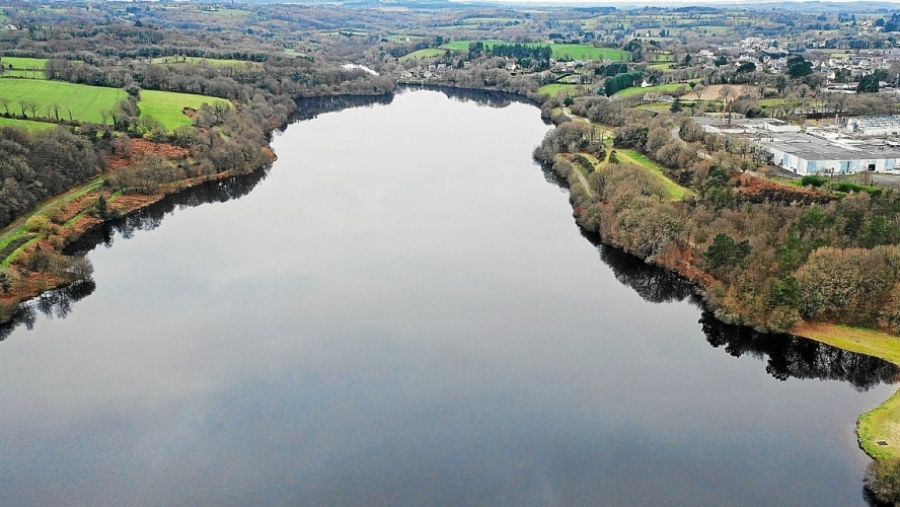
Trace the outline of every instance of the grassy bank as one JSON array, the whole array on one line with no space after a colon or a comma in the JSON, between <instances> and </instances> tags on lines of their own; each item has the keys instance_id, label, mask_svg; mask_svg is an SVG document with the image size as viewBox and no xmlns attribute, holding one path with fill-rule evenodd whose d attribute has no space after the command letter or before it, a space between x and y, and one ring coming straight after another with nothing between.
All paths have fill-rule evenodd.
<instances>
[{"instance_id":1,"label":"grassy bank","mask_svg":"<svg viewBox=\"0 0 900 507\"><path fill-rule=\"evenodd\" d=\"M874 330L829 324L806 324L794 330L795 334L845 350L879 358L896 365L900 366L900 338ZM882 404L859 417L857 424L858 438L860 446L867 454L876 459L900 458L900 390Z\"/></svg>"},{"instance_id":2,"label":"grassy bank","mask_svg":"<svg viewBox=\"0 0 900 507\"><path fill-rule=\"evenodd\" d=\"M643 155L631 149L617 149L616 154L620 161L628 163L633 163L646 169L656 177L666 188L671 200L682 200L688 195L694 194L691 190L679 185L668 177L660 166Z\"/></svg>"}]
</instances>

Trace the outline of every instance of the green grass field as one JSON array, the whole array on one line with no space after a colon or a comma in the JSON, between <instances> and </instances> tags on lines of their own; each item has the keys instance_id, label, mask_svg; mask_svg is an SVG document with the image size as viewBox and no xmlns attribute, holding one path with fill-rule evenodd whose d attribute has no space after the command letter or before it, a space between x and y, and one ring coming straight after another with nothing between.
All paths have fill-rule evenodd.
<instances>
[{"instance_id":1,"label":"green grass field","mask_svg":"<svg viewBox=\"0 0 900 507\"><path fill-rule=\"evenodd\" d=\"M45 75L43 70L28 70L12 69L14 70L5 69L0 76L0 77L5 78L37 79L46 79Z\"/></svg>"},{"instance_id":2,"label":"green grass field","mask_svg":"<svg viewBox=\"0 0 900 507\"><path fill-rule=\"evenodd\" d=\"M673 64L674 63L668 62L670 63L662 63L650 65L648 67L649 69L660 70L665 71L670 69Z\"/></svg>"},{"instance_id":3,"label":"green grass field","mask_svg":"<svg viewBox=\"0 0 900 507\"><path fill-rule=\"evenodd\" d=\"M649 111L657 113L662 112L666 112L671 111L671 104L663 102L653 102L639 105L634 108Z\"/></svg>"},{"instance_id":4,"label":"green grass field","mask_svg":"<svg viewBox=\"0 0 900 507\"><path fill-rule=\"evenodd\" d=\"M558 59L593 60L609 59L615 61L631 61L631 54L622 50L611 48L597 48L591 45L583 44L561 44L539 43L532 43L528 46L550 46L552 51L552 57ZM443 47L455 50L468 50L470 41L456 41L444 45ZM498 45L513 45L514 43L496 40L483 40L482 43L488 48Z\"/></svg>"},{"instance_id":5,"label":"green grass field","mask_svg":"<svg viewBox=\"0 0 900 507\"><path fill-rule=\"evenodd\" d=\"M22 100L31 101L39 105L36 111L38 117L48 117L47 106L57 104L61 106L60 117L69 118L69 110L75 120L101 123L102 119L100 111L113 109L117 102L127 97L126 91L115 88L107 88L53 81L14 79L2 79L0 83L0 97L10 99L10 112L17 114L22 113L18 102ZM31 116L32 112L28 110L26 115Z\"/></svg>"},{"instance_id":6,"label":"green grass field","mask_svg":"<svg viewBox=\"0 0 900 507\"><path fill-rule=\"evenodd\" d=\"M227 100L208 96L151 90L143 90L141 94L141 99L138 104L141 110L141 115L149 115L163 123L167 129L172 130L181 126L191 126L191 119L183 113L183 108L188 107L198 109L205 103L213 104L218 103L230 104Z\"/></svg>"},{"instance_id":7,"label":"green grass field","mask_svg":"<svg viewBox=\"0 0 900 507\"><path fill-rule=\"evenodd\" d=\"M569 84L551 83L552 84L543 85L538 89L538 93L543 95L550 96L556 96L560 91L564 91L570 96L574 93L576 85Z\"/></svg>"},{"instance_id":8,"label":"green grass field","mask_svg":"<svg viewBox=\"0 0 900 507\"><path fill-rule=\"evenodd\" d=\"M624 89L619 91L615 95L623 97L627 97L646 94L649 93L658 93L673 94L680 88L684 88L685 90L689 90L689 86L685 83L671 83L669 84L657 85L643 88L638 86Z\"/></svg>"},{"instance_id":9,"label":"green grass field","mask_svg":"<svg viewBox=\"0 0 900 507\"><path fill-rule=\"evenodd\" d=\"M55 124L36 121L20 120L0 117L0 126L14 127L34 132L35 131L47 130L55 128Z\"/></svg>"},{"instance_id":10,"label":"green grass field","mask_svg":"<svg viewBox=\"0 0 900 507\"><path fill-rule=\"evenodd\" d=\"M693 193L692 191L679 185L666 176L662 168L657 164L636 151L629 149L616 149L617 156L621 162L636 164L646 169L652 173L663 183L669 194L670 200L683 200L685 196Z\"/></svg>"},{"instance_id":11,"label":"green grass field","mask_svg":"<svg viewBox=\"0 0 900 507\"><path fill-rule=\"evenodd\" d=\"M442 47L450 49L459 51L468 50L470 42L478 42L476 41L455 41L443 45ZM506 42L497 40L482 40L481 42L488 48L492 47L497 44L511 44Z\"/></svg>"},{"instance_id":12,"label":"green grass field","mask_svg":"<svg viewBox=\"0 0 900 507\"><path fill-rule=\"evenodd\" d=\"M873 330L828 324L806 324L793 331L800 335L842 349L883 359L896 365L900 365L900 341L897 337ZM860 447L874 459L900 458L900 427L897 423L900 419L900 390L880 405L859 417L857 427ZM878 445L877 441L884 441L889 445Z\"/></svg>"},{"instance_id":13,"label":"green grass field","mask_svg":"<svg viewBox=\"0 0 900 507\"><path fill-rule=\"evenodd\" d=\"M6 69L10 69L10 65L12 65L12 69L16 69L20 70L27 69L32 69L43 70L48 60L39 58L30 58L5 56L0 59L0 60Z\"/></svg>"},{"instance_id":14,"label":"green grass field","mask_svg":"<svg viewBox=\"0 0 900 507\"><path fill-rule=\"evenodd\" d=\"M443 55L446 51L446 49L434 48L426 48L408 54L403 56L399 58L399 61L402 62L413 59L431 58Z\"/></svg>"},{"instance_id":15,"label":"green grass field","mask_svg":"<svg viewBox=\"0 0 900 507\"><path fill-rule=\"evenodd\" d=\"M631 61L631 53L622 50L611 48L597 48L591 45L581 44L553 44L551 47L553 57L559 59L563 58L577 60L598 60L609 59L613 61Z\"/></svg>"},{"instance_id":16,"label":"green grass field","mask_svg":"<svg viewBox=\"0 0 900 507\"><path fill-rule=\"evenodd\" d=\"M70 110L74 119L87 122L102 123L101 110L111 111L119 101L126 98L127 94L122 89L98 87L61 82L12 79L2 79L0 83L0 97L10 98L9 111L14 114L21 114L20 100L32 101L38 105L36 112L38 117L52 116L46 107L55 103L61 106L60 117L68 119ZM139 104L142 115L150 115L162 122L168 130L191 124L191 119L182 113L184 107L200 108L204 103L229 103L225 99L181 93L146 90L141 93ZM25 110L28 117L32 114L30 110ZM32 125L28 125L32 128L40 128ZM25 121L26 124L36 123Z\"/></svg>"}]
</instances>

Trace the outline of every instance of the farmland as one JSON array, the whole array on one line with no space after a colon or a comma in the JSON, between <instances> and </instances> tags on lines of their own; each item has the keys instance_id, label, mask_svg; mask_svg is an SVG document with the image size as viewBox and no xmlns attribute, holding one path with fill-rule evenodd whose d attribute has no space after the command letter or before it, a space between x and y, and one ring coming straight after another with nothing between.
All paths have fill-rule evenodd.
<instances>
[{"instance_id":1,"label":"farmland","mask_svg":"<svg viewBox=\"0 0 900 507\"><path fill-rule=\"evenodd\" d=\"M49 109L55 104L59 106L59 119L72 119L84 122L103 123L104 112L113 110L118 102L128 96L122 89L99 87L61 82L8 79L0 80L0 99L8 100L1 112L17 115L23 114L23 100L26 105L24 115L30 117L54 118L56 113ZM147 90L142 92L139 104L142 114L152 116L161 122L169 130L191 124L191 119L183 114L183 108L188 107L198 109L205 103L228 103L224 100L207 96ZM28 126L32 129L42 127ZM30 125L35 122L23 122ZM34 104L32 108L27 104Z\"/></svg>"},{"instance_id":2,"label":"farmland","mask_svg":"<svg viewBox=\"0 0 900 507\"><path fill-rule=\"evenodd\" d=\"M48 130L56 127L56 125L52 123L24 120L13 119L0 117L0 127L13 127L22 129L33 132L35 131Z\"/></svg>"},{"instance_id":3,"label":"farmland","mask_svg":"<svg viewBox=\"0 0 900 507\"><path fill-rule=\"evenodd\" d=\"M48 60L40 58L8 57L9 56L0 58L0 60L6 69L27 70L43 70Z\"/></svg>"},{"instance_id":4,"label":"farmland","mask_svg":"<svg viewBox=\"0 0 900 507\"><path fill-rule=\"evenodd\" d=\"M641 87L639 86L627 88L616 93L617 96L626 97L651 93L663 93L670 94L675 93L681 89L685 91L689 91L689 85L686 83L670 83L666 84L646 87Z\"/></svg>"},{"instance_id":5,"label":"farmland","mask_svg":"<svg viewBox=\"0 0 900 507\"><path fill-rule=\"evenodd\" d=\"M546 85L542 86L538 89L538 93L543 95L550 96L556 96L560 91L564 92L568 95L572 95L577 85L556 83Z\"/></svg>"},{"instance_id":6,"label":"farmland","mask_svg":"<svg viewBox=\"0 0 900 507\"><path fill-rule=\"evenodd\" d=\"M549 46L552 51L552 57L558 59L587 60L598 60L609 59L615 61L631 61L631 53L619 49L609 48L599 48L586 44L553 44L531 43L527 46L537 47L538 46ZM444 45L443 47L454 50L467 50L471 41L456 41ZM482 40L483 45L489 49L496 45L512 45L512 43L496 40Z\"/></svg>"},{"instance_id":7,"label":"farmland","mask_svg":"<svg viewBox=\"0 0 900 507\"><path fill-rule=\"evenodd\" d=\"M73 120L102 123L101 111L113 109L118 101L127 97L125 90L113 88L107 88L53 81L2 79L0 83L0 99L9 99L9 112L15 114L22 113L22 101L36 105L33 110L26 107L26 116L52 117L47 108L55 104L60 107L59 116L68 119L70 114Z\"/></svg>"},{"instance_id":8,"label":"farmland","mask_svg":"<svg viewBox=\"0 0 900 507\"><path fill-rule=\"evenodd\" d=\"M228 104L227 100L208 96L171 92L147 90L141 92L140 106L142 115L152 116L161 122L167 129L172 130L181 126L187 126L191 125L191 119L183 113L183 109L187 107L198 109L205 103L213 104L217 103Z\"/></svg>"},{"instance_id":9,"label":"farmland","mask_svg":"<svg viewBox=\"0 0 900 507\"><path fill-rule=\"evenodd\" d=\"M443 55L446 50L438 48L425 48L406 55L398 59L402 62L413 59L431 58Z\"/></svg>"}]
</instances>

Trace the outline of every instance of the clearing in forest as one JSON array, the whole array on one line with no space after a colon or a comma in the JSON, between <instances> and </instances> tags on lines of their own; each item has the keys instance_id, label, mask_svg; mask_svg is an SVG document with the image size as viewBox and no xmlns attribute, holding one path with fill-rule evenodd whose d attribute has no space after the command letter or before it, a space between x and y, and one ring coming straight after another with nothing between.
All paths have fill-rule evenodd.
<instances>
[{"instance_id":1,"label":"clearing in forest","mask_svg":"<svg viewBox=\"0 0 900 507\"><path fill-rule=\"evenodd\" d=\"M418 50L403 56L399 58L399 61L402 62L412 59L432 58L444 55L447 49L435 48L426 48L424 49Z\"/></svg>"},{"instance_id":2,"label":"clearing in forest","mask_svg":"<svg viewBox=\"0 0 900 507\"><path fill-rule=\"evenodd\" d=\"M669 194L670 199L675 200L683 200L686 195L694 193L690 189L680 186L666 175L661 167L636 151L629 149L616 149L616 154L620 162L631 163L643 167L649 171L663 183Z\"/></svg>"},{"instance_id":3,"label":"clearing in forest","mask_svg":"<svg viewBox=\"0 0 900 507\"><path fill-rule=\"evenodd\" d=\"M199 109L205 103L212 105L218 104L231 105L226 99L201 95L151 90L141 90L141 99L138 104L142 116L149 115L160 121L169 131L179 127L191 125L192 119L183 113L184 108Z\"/></svg>"}]
</instances>

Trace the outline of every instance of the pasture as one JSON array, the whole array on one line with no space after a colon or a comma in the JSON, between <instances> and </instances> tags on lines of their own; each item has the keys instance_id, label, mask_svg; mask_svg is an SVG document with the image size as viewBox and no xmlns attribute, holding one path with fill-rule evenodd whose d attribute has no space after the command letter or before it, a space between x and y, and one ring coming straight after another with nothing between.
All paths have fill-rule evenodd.
<instances>
[{"instance_id":1,"label":"pasture","mask_svg":"<svg viewBox=\"0 0 900 507\"><path fill-rule=\"evenodd\" d=\"M0 127L14 127L32 132L52 129L56 127L56 124L37 121L21 120L0 117Z\"/></svg>"},{"instance_id":2,"label":"pasture","mask_svg":"<svg viewBox=\"0 0 900 507\"><path fill-rule=\"evenodd\" d=\"M54 104L59 106L59 117L67 119L71 117L79 121L102 123L101 111L113 110L117 102L127 97L126 91L116 88L107 88L53 81L13 79L2 79L0 83L0 101L5 99L8 103L0 103L4 113L7 106L11 114L21 114L23 101L27 104L35 104L34 108L24 107L27 118L34 116L45 118L55 117L55 113L49 110Z\"/></svg>"},{"instance_id":3,"label":"pasture","mask_svg":"<svg viewBox=\"0 0 900 507\"><path fill-rule=\"evenodd\" d=\"M231 106L228 101L224 99L200 95L181 93L150 90L142 90L141 99L138 104L141 110L141 115L149 115L160 121L169 131L179 127L191 125L191 119L183 113L183 109L187 107L198 109L205 103L213 104L220 103Z\"/></svg>"},{"instance_id":4,"label":"pasture","mask_svg":"<svg viewBox=\"0 0 900 507\"><path fill-rule=\"evenodd\" d=\"M629 52L613 48L598 48L588 44L564 44L542 43L530 43L525 45L532 47L549 46L552 51L552 57L556 59L587 60L598 60L609 59L615 61L631 61L631 55ZM475 41L455 41L444 45L441 47L461 51L468 50L470 43ZM496 40L481 40L485 47L489 49L497 45L514 45L514 43Z\"/></svg>"},{"instance_id":5,"label":"pasture","mask_svg":"<svg viewBox=\"0 0 900 507\"><path fill-rule=\"evenodd\" d=\"M48 60L40 58L33 58L17 57L5 56L0 59L0 61L7 70L11 69L18 70L43 70L45 67Z\"/></svg>"},{"instance_id":6,"label":"pasture","mask_svg":"<svg viewBox=\"0 0 900 507\"><path fill-rule=\"evenodd\" d=\"M554 83L545 85L541 86L538 90L538 93L543 95L550 96L556 96L560 92L564 92L571 97L574 93L577 85L570 84Z\"/></svg>"},{"instance_id":7,"label":"pasture","mask_svg":"<svg viewBox=\"0 0 900 507\"><path fill-rule=\"evenodd\" d=\"M670 94L677 93L681 88L686 92L690 90L688 83L670 83L660 85L645 87L636 86L621 90L615 94L616 96L627 97L646 94L649 93L659 93Z\"/></svg>"},{"instance_id":8,"label":"pasture","mask_svg":"<svg viewBox=\"0 0 900 507\"><path fill-rule=\"evenodd\" d=\"M614 61L631 61L631 53L619 49L611 48L598 48L591 45L583 44L551 44L552 53L552 57L558 59L587 60L601 60L608 59Z\"/></svg>"},{"instance_id":9,"label":"pasture","mask_svg":"<svg viewBox=\"0 0 900 507\"><path fill-rule=\"evenodd\" d=\"M2 79L0 83L0 112L22 115L24 101L24 114L29 118L55 118L56 113L52 108L57 104L60 119L72 119L84 122L103 123L103 111L112 111L118 102L126 98L127 94L122 89L99 87L61 82L12 79ZM213 104L217 103L230 104L227 100L208 96L149 90L141 91L141 99L138 104L142 115L152 116L158 120L169 130L182 126L189 126L192 120L182 112L185 107L198 109L205 103ZM32 129L41 128L33 125L26 125ZM37 123L25 121L26 124ZM108 116L107 123L111 122Z\"/></svg>"},{"instance_id":10,"label":"pasture","mask_svg":"<svg viewBox=\"0 0 900 507\"><path fill-rule=\"evenodd\" d=\"M437 48L425 48L408 54L403 56L399 58L399 61L402 62L413 59L434 58L442 55L448 50Z\"/></svg>"}]
</instances>

